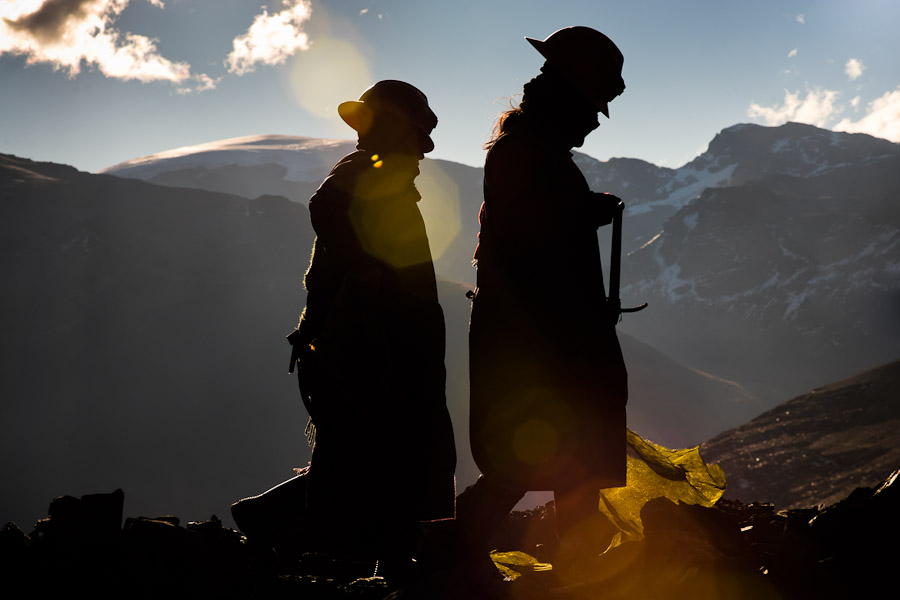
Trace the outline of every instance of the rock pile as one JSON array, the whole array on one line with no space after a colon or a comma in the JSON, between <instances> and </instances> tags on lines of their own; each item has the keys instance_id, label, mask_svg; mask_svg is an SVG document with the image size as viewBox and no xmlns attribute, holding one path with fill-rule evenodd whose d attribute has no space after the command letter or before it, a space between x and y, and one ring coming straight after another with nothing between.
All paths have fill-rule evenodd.
<instances>
[{"instance_id":1,"label":"rock pile","mask_svg":"<svg viewBox=\"0 0 900 600\"><path fill-rule=\"evenodd\" d=\"M462 589L484 589L486 597L533 599L541 598L778 599L866 597L880 593L885 576L890 574L895 553L887 550L900 533L898 470L876 488L860 488L836 504L777 512L773 505L722 500L711 508L677 504L661 498L648 502L641 512L644 539L621 544L605 554L589 552L568 565L536 569L533 558L505 565L518 576L497 579L490 586L465 585L467 578L482 577L451 561L437 570L422 574L413 586L397 590L399 583L377 576L377 565L309 554L288 559L254 546L242 533L225 527L217 518L183 525L175 516L127 518L122 525L123 492L56 498L50 505L48 518L40 520L28 535L13 522L0 528L0 569L5 589L24 590L27 597L67 597L80 592L94 597L145 598L184 596L227 598L361 599L402 598L460 598ZM512 514L496 539L497 549L525 551L506 555L538 556L553 545L552 504L529 512Z\"/></svg>"}]
</instances>

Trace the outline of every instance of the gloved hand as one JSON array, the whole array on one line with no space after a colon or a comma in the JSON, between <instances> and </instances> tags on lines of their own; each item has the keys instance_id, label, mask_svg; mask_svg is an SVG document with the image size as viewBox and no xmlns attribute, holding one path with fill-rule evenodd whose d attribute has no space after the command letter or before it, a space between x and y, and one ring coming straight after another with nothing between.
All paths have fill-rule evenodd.
<instances>
[{"instance_id":1,"label":"gloved hand","mask_svg":"<svg viewBox=\"0 0 900 600\"><path fill-rule=\"evenodd\" d=\"M624 210L624 202L616 196L608 193L602 193L592 192L588 206L589 217L593 225L598 228L611 223L615 216L620 212Z\"/></svg>"}]
</instances>

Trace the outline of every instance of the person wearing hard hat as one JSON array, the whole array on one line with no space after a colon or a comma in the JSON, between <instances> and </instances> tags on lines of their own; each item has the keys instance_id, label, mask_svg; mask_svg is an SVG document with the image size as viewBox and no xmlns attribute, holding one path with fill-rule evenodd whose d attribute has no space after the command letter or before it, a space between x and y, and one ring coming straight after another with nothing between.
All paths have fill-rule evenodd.
<instances>
[{"instance_id":1,"label":"person wearing hard hat","mask_svg":"<svg viewBox=\"0 0 900 600\"><path fill-rule=\"evenodd\" d=\"M479 216L481 227L475 257L477 277L470 322L470 439L473 456L483 476L458 499L458 518L478 553L486 550L484 534L530 490L554 490L561 561L575 553L562 551L568 540L582 540L587 552L602 553L614 533L610 524L598 511L600 489L625 485L627 373L614 327L619 315L606 310L597 228L610 222L621 205L617 197L591 192L570 151L599 126L599 115L609 118L609 103L624 91L623 55L607 36L589 27L569 27L555 32L544 40L525 38L545 59L540 74L525 84L521 104L501 115L488 144L484 173L484 199Z\"/></svg>"},{"instance_id":2,"label":"person wearing hard hat","mask_svg":"<svg viewBox=\"0 0 900 600\"><path fill-rule=\"evenodd\" d=\"M430 135L438 121L422 92L406 82L385 79L368 88L357 101L343 102L338 108L339 116L358 133L357 151L341 159L309 201L310 218L317 237L304 283L309 295L298 326L288 337L292 345L291 369L298 366L301 394L314 426L315 442L307 477L306 502L317 547L351 557L380 559L384 575L385 560L396 565L410 562L418 522L453 517L456 456L452 428L445 397L445 327L426 230L417 204L421 198L414 184L420 160L435 147Z\"/></svg>"}]
</instances>

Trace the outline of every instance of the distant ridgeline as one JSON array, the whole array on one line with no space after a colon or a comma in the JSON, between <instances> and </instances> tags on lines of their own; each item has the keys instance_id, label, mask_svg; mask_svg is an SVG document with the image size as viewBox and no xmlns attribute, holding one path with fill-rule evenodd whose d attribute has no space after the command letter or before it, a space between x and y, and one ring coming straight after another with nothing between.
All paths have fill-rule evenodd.
<instances>
[{"instance_id":1,"label":"distant ridgeline","mask_svg":"<svg viewBox=\"0 0 900 600\"><path fill-rule=\"evenodd\" d=\"M301 432L306 421L294 380L284 373L289 349L284 339L305 299L301 284L314 237L302 198L317 186L349 143L265 136L216 148L214 154L173 150L168 160L139 159L132 174L176 185L170 187L0 154L0 267L11 283L0 297L3 395L0 417L8 426L0 441L0 472L6 491L0 499L1 517L28 524L61 489L76 495L120 487L127 489L130 514L222 515L227 525L229 503L287 478L310 457ZM626 317L619 329L630 377L629 427L645 438L671 448L692 447L747 422L795 396L900 357L900 207L900 145L859 134L840 134L792 123L775 129L742 124L722 131L699 158L676 170L628 158L599 162L581 154L576 157L592 187L622 196L628 206L622 296L625 303L649 302L649 309ZM458 484L464 488L478 475L468 451L467 292L475 276L470 264L481 197L481 169L426 159L418 184L440 275L439 291L447 322L447 393L459 451ZM829 487L801 498L815 504L848 490ZM237 150L272 146L248 164ZM191 181L211 187L216 180L234 193L187 187ZM831 419L834 427L855 430L854 421ZM842 485L872 485L874 473ZM282 195L294 188L306 190L294 202ZM794 452L806 452L815 443L810 435ZM246 165L262 177L238 176ZM740 480L733 466L726 466L728 480ZM898 434L886 425L883 440ZM553 280L536 282L537 294Z\"/></svg>"},{"instance_id":2,"label":"distant ridgeline","mask_svg":"<svg viewBox=\"0 0 900 600\"><path fill-rule=\"evenodd\" d=\"M900 191L900 145L863 134L836 133L796 122L777 127L741 124L722 130L699 157L677 169L659 167L637 159L612 159L603 163L580 153L575 157L593 190L614 192L626 201L624 297L649 302L651 310L627 319L621 329L690 366L751 387L753 393L773 403L900 356L900 210L892 200ZM258 136L175 150L112 166L105 172L163 183L242 193L248 197L279 193L304 203L340 155L352 150L352 143L283 136ZM469 264L477 230L477 212L481 199L481 170L445 161L425 161L417 183L425 199L421 204L432 238L442 238L449 221L455 235L435 261L440 274L452 280L474 281L474 273Z\"/></svg>"}]
</instances>

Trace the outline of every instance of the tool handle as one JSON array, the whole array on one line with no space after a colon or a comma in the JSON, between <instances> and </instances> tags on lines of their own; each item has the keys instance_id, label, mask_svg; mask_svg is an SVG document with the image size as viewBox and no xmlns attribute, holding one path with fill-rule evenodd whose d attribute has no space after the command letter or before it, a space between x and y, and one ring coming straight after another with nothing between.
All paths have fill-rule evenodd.
<instances>
[{"instance_id":1,"label":"tool handle","mask_svg":"<svg viewBox=\"0 0 900 600\"><path fill-rule=\"evenodd\" d=\"M618 304L619 300L621 265L622 231L622 225L624 209L624 202L619 202L612 221L612 232L610 264L609 298L612 304Z\"/></svg>"}]
</instances>

